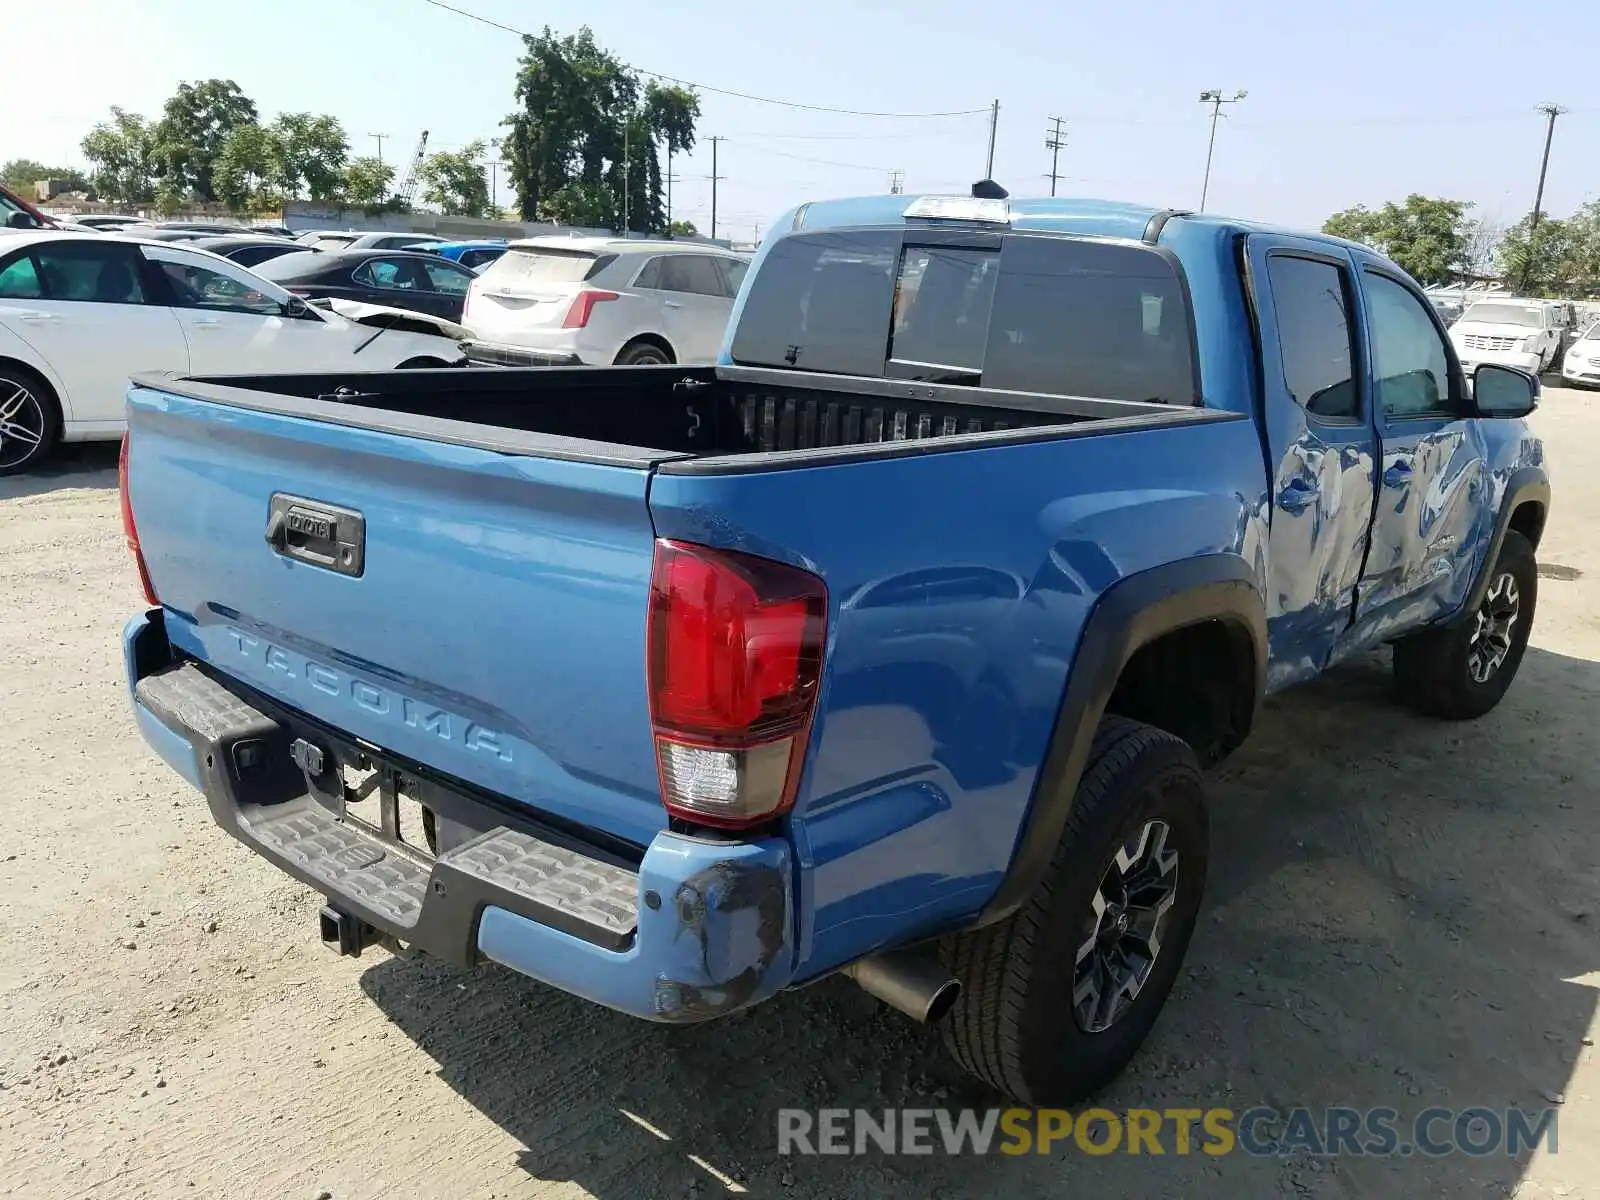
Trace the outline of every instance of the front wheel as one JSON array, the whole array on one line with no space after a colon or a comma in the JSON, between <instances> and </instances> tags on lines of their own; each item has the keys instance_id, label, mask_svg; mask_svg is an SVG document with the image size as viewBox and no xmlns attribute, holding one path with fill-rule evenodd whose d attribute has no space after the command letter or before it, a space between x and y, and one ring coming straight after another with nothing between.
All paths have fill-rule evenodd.
<instances>
[{"instance_id":1,"label":"front wheel","mask_svg":"<svg viewBox=\"0 0 1600 1200\"><path fill-rule=\"evenodd\" d=\"M1398 641L1394 650L1394 671L1399 697L1418 710L1444 719L1469 719L1484 715L1499 703L1515 676L1527 647L1536 603L1538 578L1534 547L1521 533L1508 529L1495 563L1490 568L1490 579L1482 601L1468 618L1451 626L1427 630Z\"/></svg>"},{"instance_id":2,"label":"front wheel","mask_svg":"<svg viewBox=\"0 0 1600 1200\"><path fill-rule=\"evenodd\" d=\"M968 1072L1025 1105L1069 1105L1101 1089L1122 1070L1148 1035L1175 981L1197 918L1207 872L1208 827L1197 760L1188 744L1163 730L1111 715L1098 729L1065 829L1044 879L1024 906L1006 921L944 939L940 953L946 965L962 982L961 996L941 1026L948 1050Z\"/></svg>"}]
</instances>

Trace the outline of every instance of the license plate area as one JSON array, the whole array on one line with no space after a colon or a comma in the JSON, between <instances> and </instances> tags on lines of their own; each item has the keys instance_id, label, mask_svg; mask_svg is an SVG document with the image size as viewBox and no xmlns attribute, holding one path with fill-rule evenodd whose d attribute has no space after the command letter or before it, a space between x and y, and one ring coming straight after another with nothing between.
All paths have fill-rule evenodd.
<instances>
[{"instance_id":1,"label":"license plate area","mask_svg":"<svg viewBox=\"0 0 1600 1200\"><path fill-rule=\"evenodd\" d=\"M376 755L359 749L341 747L318 797L335 815L383 842L386 847L428 867L436 857L437 836L435 815L417 798L424 792L422 783L402 769Z\"/></svg>"}]
</instances>

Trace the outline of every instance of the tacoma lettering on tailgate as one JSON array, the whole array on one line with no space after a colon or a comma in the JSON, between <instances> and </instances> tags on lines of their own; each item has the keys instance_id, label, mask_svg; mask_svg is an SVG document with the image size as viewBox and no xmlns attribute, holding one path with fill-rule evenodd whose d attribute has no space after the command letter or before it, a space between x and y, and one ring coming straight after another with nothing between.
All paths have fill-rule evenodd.
<instances>
[{"instance_id":1,"label":"tacoma lettering on tailgate","mask_svg":"<svg viewBox=\"0 0 1600 1200\"><path fill-rule=\"evenodd\" d=\"M467 749L487 753L507 763L512 759L509 740L498 732L430 704L352 676L257 637L230 628L229 633L242 656L260 664L276 676L356 706L369 713L432 734L446 741L458 742Z\"/></svg>"}]
</instances>

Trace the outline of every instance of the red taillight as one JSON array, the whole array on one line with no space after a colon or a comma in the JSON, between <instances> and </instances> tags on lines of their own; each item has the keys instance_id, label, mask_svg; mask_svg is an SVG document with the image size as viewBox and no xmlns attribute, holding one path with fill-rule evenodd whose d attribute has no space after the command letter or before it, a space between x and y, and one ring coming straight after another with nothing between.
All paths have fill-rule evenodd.
<instances>
[{"instance_id":1,"label":"red taillight","mask_svg":"<svg viewBox=\"0 0 1600 1200\"><path fill-rule=\"evenodd\" d=\"M656 544L649 623L649 690L663 802L670 813L696 823L736 829L759 823L783 812L793 803L819 684L826 619L826 589L821 579L807 572L758 557L662 539Z\"/></svg>"},{"instance_id":2,"label":"red taillight","mask_svg":"<svg viewBox=\"0 0 1600 1200\"><path fill-rule=\"evenodd\" d=\"M142 552L132 509L129 490L129 434L125 432L120 448L118 475L121 519L127 546L133 555L146 601L152 608L160 605L152 584Z\"/></svg>"},{"instance_id":3,"label":"red taillight","mask_svg":"<svg viewBox=\"0 0 1600 1200\"><path fill-rule=\"evenodd\" d=\"M586 327L595 304L620 298L616 292L586 289L580 291L575 298L564 320L562 327L569 329Z\"/></svg>"}]
</instances>

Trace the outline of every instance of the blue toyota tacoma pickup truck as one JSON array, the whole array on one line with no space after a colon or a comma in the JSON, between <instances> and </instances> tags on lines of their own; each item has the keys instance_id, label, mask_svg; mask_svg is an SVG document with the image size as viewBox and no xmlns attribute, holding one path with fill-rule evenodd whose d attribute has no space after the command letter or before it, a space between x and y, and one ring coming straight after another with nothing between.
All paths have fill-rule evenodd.
<instances>
[{"instance_id":1,"label":"blue toyota tacoma pickup truck","mask_svg":"<svg viewBox=\"0 0 1600 1200\"><path fill-rule=\"evenodd\" d=\"M150 606L125 629L126 668L142 735L197 790L227 833L326 896L321 936L344 952L402 943L464 966L491 961L585 998L657 1022L708 1021L836 971L942 1032L964 1067L1021 1102L1071 1102L1111 1080L1147 1035L1179 971L1200 907L1209 851L1201 772L1246 739L1264 696L1380 643L1392 643L1398 697L1442 719L1484 715L1512 683L1529 636L1549 493L1541 445L1523 421L1539 398L1533 376L1486 364L1468 381L1428 300L1395 265L1359 246L1230 219L1096 202L1014 199L974 196L842 200L801 206L774 228L741 289L719 366L135 379L122 465L123 519Z\"/></svg>"}]
</instances>

